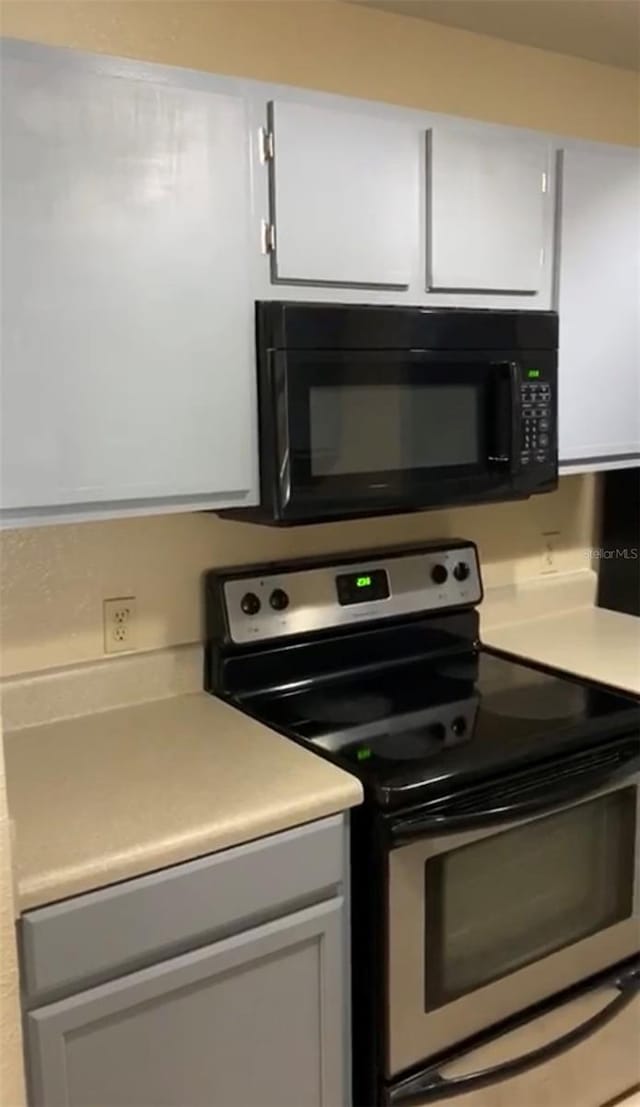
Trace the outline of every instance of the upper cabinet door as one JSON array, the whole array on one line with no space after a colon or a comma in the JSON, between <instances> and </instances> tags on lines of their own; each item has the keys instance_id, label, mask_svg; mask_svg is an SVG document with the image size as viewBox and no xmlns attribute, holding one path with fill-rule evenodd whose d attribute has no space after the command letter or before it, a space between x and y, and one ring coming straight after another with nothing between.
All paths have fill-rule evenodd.
<instances>
[{"instance_id":1,"label":"upper cabinet door","mask_svg":"<svg viewBox=\"0 0 640 1107\"><path fill-rule=\"evenodd\" d=\"M7 511L77 505L139 506L171 499L176 506L241 504L255 492L253 309L249 278L249 125L243 98L221 92L214 78L39 48L21 52L16 44L4 59L2 191L3 299L2 507Z\"/></svg>"},{"instance_id":2,"label":"upper cabinet door","mask_svg":"<svg viewBox=\"0 0 640 1107\"><path fill-rule=\"evenodd\" d=\"M631 461L640 459L640 156L634 149L578 144L565 148L561 155L561 181L558 302L560 331L559 348L559 452L560 462Z\"/></svg>"},{"instance_id":3,"label":"upper cabinet door","mask_svg":"<svg viewBox=\"0 0 640 1107\"><path fill-rule=\"evenodd\" d=\"M479 124L460 124L449 121L436 124L428 136L428 168L427 287L437 290L536 293L542 286L545 240L545 206L548 196L549 145L547 140L508 129Z\"/></svg>"},{"instance_id":4,"label":"upper cabinet door","mask_svg":"<svg viewBox=\"0 0 640 1107\"><path fill-rule=\"evenodd\" d=\"M365 114L282 101L270 105L274 144L271 184L272 213L275 226L274 280L280 281L406 287L416 271L418 243L420 136L416 127Z\"/></svg>"}]
</instances>

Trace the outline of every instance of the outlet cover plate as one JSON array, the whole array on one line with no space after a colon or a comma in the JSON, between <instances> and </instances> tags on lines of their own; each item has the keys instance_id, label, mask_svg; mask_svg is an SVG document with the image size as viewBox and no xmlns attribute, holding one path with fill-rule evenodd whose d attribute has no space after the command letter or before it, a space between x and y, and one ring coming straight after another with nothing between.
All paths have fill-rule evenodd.
<instances>
[{"instance_id":1,"label":"outlet cover plate","mask_svg":"<svg viewBox=\"0 0 640 1107\"><path fill-rule=\"evenodd\" d=\"M108 654L126 652L136 649L136 600L134 596L110 598L103 600L104 651Z\"/></svg>"}]
</instances>

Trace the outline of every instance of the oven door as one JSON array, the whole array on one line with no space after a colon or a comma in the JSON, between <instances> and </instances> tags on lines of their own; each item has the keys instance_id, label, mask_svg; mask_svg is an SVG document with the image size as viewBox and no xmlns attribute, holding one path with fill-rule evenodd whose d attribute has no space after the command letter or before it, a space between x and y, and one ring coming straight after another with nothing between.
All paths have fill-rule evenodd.
<instances>
[{"instance_id":1,"label":"oven door","mask_svg":"<svg viewBox=\"0 0 640 1107\"><path fill-rule=\"evenodd\" d=\"M507 355L466 352L369 352L339 351L299 352L271 351L267 378L268 404L261 395L261 449L270 453L261 460L262 478L273 485L262 490L263 501L275 503L277 516L284 520L315 519L413 509L437 504L509 496L520 465L520 368Z\"/></svg>"},{"instance_id":2,"label":"oven door","mask_svg":"<svg viewBox=\"0 0 640 1107\"><path fill-rule=\"evenodd\" d=\"M472 815L466 815L466 830L427 832L413 819L411 839L391 850L388 859L388 1022L386 1072L388 1078L636 953L640 943L638 844L640 778L634 758L635 775L624 775L571 801L562 802L562 789L580 790L580 784L567 773L566 783L541 789L538 812L517 819L518 799L511 790L509 804L503 804L496 789L495 813L477 812L475 829ZM397 831L396 842L407 840L407 827ZM521 807L532 811L531 790ZM514 817L505 823L504 816L509 807Z\"/></svg>"}]
</instances>

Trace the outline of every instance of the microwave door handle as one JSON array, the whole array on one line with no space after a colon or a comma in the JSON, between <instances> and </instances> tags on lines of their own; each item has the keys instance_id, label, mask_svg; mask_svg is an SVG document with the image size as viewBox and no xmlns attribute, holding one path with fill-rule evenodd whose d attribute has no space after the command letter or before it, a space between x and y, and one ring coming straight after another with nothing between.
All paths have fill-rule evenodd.
<instances>
[{"instance_id":1,"label":"microwave door handle","mask_svg":"<svg viewBox=\"0 0 640 1107\"><path fill-rule=\"evenodd\" d=\"M522 423L521 382L520 369L517 363L512 361L509 365L510 397L510 471L513 476L520 470L520 447Z\"/></svg>"},{"instance_id":2,"label":"microwave door handle","mask_svg":"<svg viewBox=\"0 0 640 1107\"><path fill-rule=\"evenodd\" d=\"M587 1040L615 1019L640 993L640 971L637 966L604 985L599 983L590 990L594 992L604 988L615 988L618 994L602 1009L582 1023L557 1039L526 1053L485 1069L454 1077L447 1077L436 1067L411 1079L391 1092L390 1101L392 1107L420 1107L445 1099L477 1091L522 1075L557 1058Z\"/></svg>"},{"instance_id":3,"label":"microwave door handle","mask_svg":"<svg viewBox=\"0 0 640 1107\"><path fill-rule=\"evenodd\" d=\"M533 815L551 813L599 790L619 778L631 778L638 770L638 758L635 757L604 771L584 773L572 780L571 784L552 788L546 783L534 790L527 789L525 795L510 801L498 801L490 806L485 802L476 809L470 808L462 813L428 812L415 818L399 819L394 822L390 832L392 848L430 834L450 833L467 830L481 829Z\"/></svg>"},{"instance_id":4,"label":"microwave door handle","mask_svg":"<svg viewBox=\"0 0 640 1107\"><path fill-rule=\"evenodd\" d=\"M520 446L522 415L521 410L520 372L518 364L512 361L507 363L503 362L494 364L496 374L501 381L496 391L497 398L495 414L494 442L488 461L507 469L512 476L520 470ZM505 368L507 372L505 381Z\"/></svg>"}]
</instances>

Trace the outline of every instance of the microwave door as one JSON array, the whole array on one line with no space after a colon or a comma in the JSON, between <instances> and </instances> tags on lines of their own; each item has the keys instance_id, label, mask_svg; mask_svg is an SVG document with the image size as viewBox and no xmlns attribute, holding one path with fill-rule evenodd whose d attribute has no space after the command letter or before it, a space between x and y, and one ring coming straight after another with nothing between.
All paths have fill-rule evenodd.
<instances>
[{"instance_id":1,"label":"microwave door","mask_svg":"<svg viewBox=\"0 0 640 1107\"><path fill-rule=\"evenodd\" d=\"M277 429L274 475L281 511L319 518L391 510L410 510L451 502L471 502L500 492L508 495L518 453L517 367L479 354L445 354L426 351L396 352L319 351L276 354L271 392L274 410L272 423ZM269 441L264 429L260 440Z\"/></svg>"}]
</instances>

